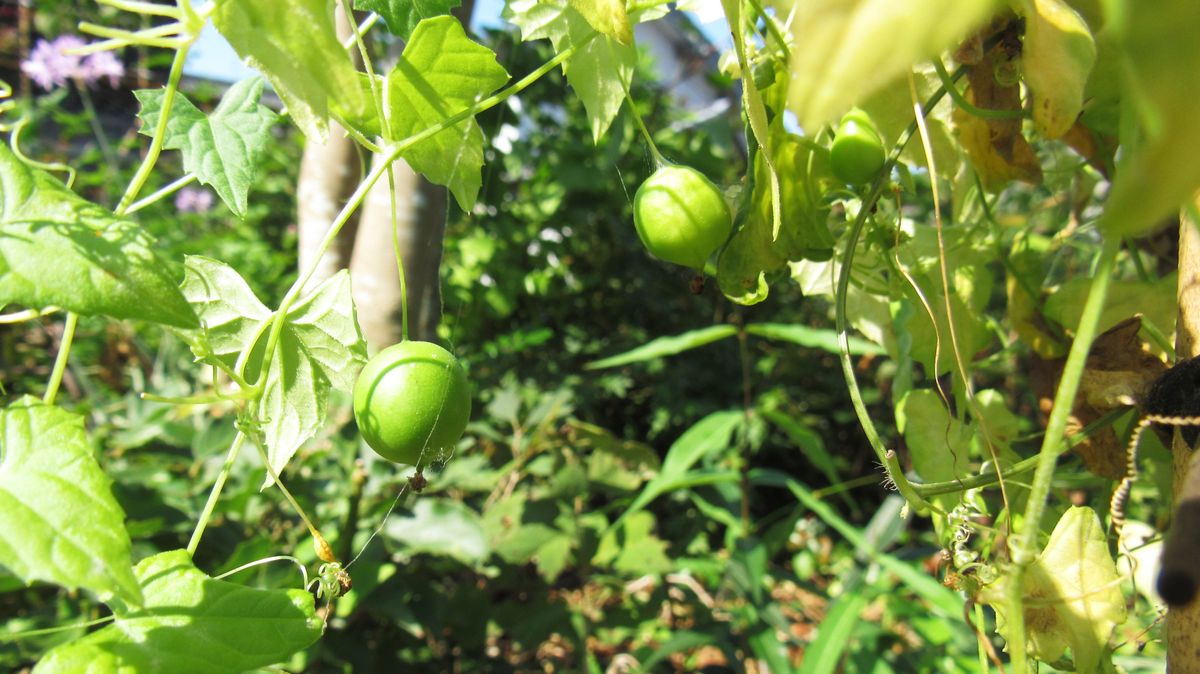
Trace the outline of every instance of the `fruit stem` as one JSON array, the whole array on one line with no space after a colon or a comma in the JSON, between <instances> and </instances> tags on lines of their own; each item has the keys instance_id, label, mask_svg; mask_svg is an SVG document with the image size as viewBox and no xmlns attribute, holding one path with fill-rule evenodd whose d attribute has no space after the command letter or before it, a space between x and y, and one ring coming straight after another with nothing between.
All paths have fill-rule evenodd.
<instances>
[{"instance_id":1,"label":"fruit stem","mask_svg":"<svg viewBox=\"0 0 1200 674\"><path fill-rule=\"evenodd\" d=\"M655 170L671 163L666 160L658 149L649 131L637 109L634 102L629 85L624 79L618 76L620 82L623 89L628 106L635 123L646 142L651 154Z\"/></svg>"},{"instance_id":2,"label":"fruit stem","mask_svg":"<svg viewBox=\"0 0 1200 674\"><path fill-rule=\"evenodd\" d=\"M398 271L400 291L401 317L401 341L409 340L408 317L409 312L405 272L402 252L400 247L397 197L392 165L389 161L387 170L388 176L390 209L393 249Z\"/></svg>"},{"instance_id":3,"label":"fruit stem","mask_svg":"<svg viewBox=\"0 0 1200 674\"><path fill-rule=\"evenodd\" d=\"M309 531L314 540L314 548L322 560L328 562L333 560L328 558L322 551L330 551L327 556L332 556L330 547L306 513L282 481L275 469L271 464L269 456L262 444L254 442L267 471L275 485L279 487L285 498L297 513Z\"/></svg>"}]
</instances>

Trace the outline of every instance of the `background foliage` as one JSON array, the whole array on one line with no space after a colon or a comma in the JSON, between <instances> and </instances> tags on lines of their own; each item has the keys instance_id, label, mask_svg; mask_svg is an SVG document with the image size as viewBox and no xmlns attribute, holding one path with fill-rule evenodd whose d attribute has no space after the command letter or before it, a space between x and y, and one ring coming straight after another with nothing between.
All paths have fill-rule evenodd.
<instances>
[{"instance_id":1,"label":"background foliage","mask_svg":"<svg viewBox=\"0 0 1200 674\"><path fill-rule=\"evenodd\" d=\"M1178 185L1156 186L1142 212L1121 199L1152 169L1124 163L1111 199L1134 215L1106 215L1115 141L1130 133L1109 67L1098 8L1023 2L1020 19L1002 11L950 82L922 64L908 82L879 64L918 62L997 10L991 3L931 3L910 18L912 59L838 45L870 43L878 24L800 15L789 26L755 14L753 44L711 77L747 105L701 121L677 107L644 55L636 59L630 104L608 114L579 77L557 70L477 117L484 163L473 207L471 178L443 176L456 197L447 231L441 335L471 374L477 411L455 458L431 471L420 495L408 489L412 470L379 460L358 439L345 390L330 391L326 418L281 474L353 576L353 590L333 603L300 591L300 571L286 561L243 566L276 555L292 555L311 571L320 565L291 505L263 485L262 459L247 450L225 471L225 451L247 427L238 400L170 406L141 396L185 397L212 385L202 339L184 329L160 330L142 318L81 317L58 403L73 414L63 444L101 464L131 540L132 575L109 582L122 607L72 577L0 568L0 666L58 672L113 656L114 627L35 631L114 615L124 633L152 632L128 606L181 603L219 596L293 628L258 657L231 661L230 672L278 664L290 671L770 671L833 672L982 671L1011 658L1011 594L1056 598L1023 618L1031 652L1045 671L1159 671L1163 660L1161 606L1145 575L1169 515L1170 457L1159 437L1144 435L1140 476L1123 514L1132 544L1103 523L1137 414L1112 386L1145 387L1171 357L1176 221L1152 228L1187 192ZM133 216L171 265L200 254L228 264L267 307L286 296L296 279L294 216L297 157L305 139L293 125L272 125L244 202L195 184ZM75 85L16 99L24 154L77 169L73 192L96 204L116 204L135 171L141 149L132 94ZM648 258L632 227L632 192L655 168L629 107L646 123L658 151L730 188L738 228L698 293L691 273ZM1072 446L1053 472L1046 515L1031 535L1042 555L1012 580L1010 547L1035 487L1031 474L1055 391L1097 268L1116 279L1095 325L1098 353L1073 375L1084 391L1064 422ZM796 125L821 130L852 102L872 113L889 148L906 133L910 100L949 86L966 92L928 109L929 155L910 142L894 172L857 191L834 181L827 167L829 131L800 136ZM11 415L26 413L50 376L63 333L59 316L0 326L3 385ZM1170 166L1162 137L1187 136L1145 37L1161 27L1137 19L1124 34L1133 69L1165 114L1138 139ZM931 517L886 488L852 405L857 395L916 483L949 483L945 492L923 492ZM524 43L520 32L494 31L478 37L518 79L571 45L571 31ZM849 244L856 255L844 295L855 334L845 355L861 390L847 391L835 331L835 284ZM1064 90L1049 108L1078 122L1087 146L1036 104L1025 122L1011 59L1023 40L1027 97ZM201 614L188 628L189 649L238 642L226 625ZM167 152L144 188L147 195L191 170L186 154ZM215 483L229 477L196 554L183 555ZM79 20L114 21L107 7L38 23L42 35L70 32ZM308 134L323 123L300 86L283 96ZM200 84L183 89L203 120L224 93ZM1056 584L1055 570L1100 559L1083 587ZM979 107L1017 114L1015 126L977 128ZM335 114L364 130L372 122L349 94ZM377 3L390 29L414 40L416 23ZM862 80L846 101L824 94L846 78ZM838 43L805 42L803 27L825 27ZM11 467L23 445L6 437L3 458ZM187 649L151 639L152 646L180 660ZM436 151L406 157L441 171ZM998 465L1012 472L999 490L987 477ZM786 87L788 81L826 82L818 92ZM597 38L619 55L618 30ZM1066 24L1045 24L1051 11L1070 12ZM137 654L124 656L139 671L155 671ZM773 223L772 200L780 201L788 220ZM139 62L161 76L170 60ZM727 17L756 4L726 3ZM997 133L1013 152L995 154ZM1035 39L1036 29L1071 33Z\"/></svg>"}]
</instances>

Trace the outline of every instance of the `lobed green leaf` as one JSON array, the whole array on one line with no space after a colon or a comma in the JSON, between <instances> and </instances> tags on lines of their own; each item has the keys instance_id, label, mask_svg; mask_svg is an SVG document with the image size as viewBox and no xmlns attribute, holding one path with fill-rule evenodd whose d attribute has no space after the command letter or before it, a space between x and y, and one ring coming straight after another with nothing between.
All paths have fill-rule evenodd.
<instances>
[{"instance_id":1,"label":"lobed green leaf","mask_svg":"<svg viewBox=\"0 0 1200 674\"><path fill-rule=\"evenodd\" d=\"M116 597L128 604L140 605L143 599L133 572L130 538L124 526L125 514L112 494L110 480L93 456L93 449L85 433L83 417L24 396L0 412L0 563L25 582L45 581L71 588L83 588L96 593L103 602Z\"/></svg>"},{"instance_id":2,"label":"lobed green leaf","mask_svg":"<svg viewBox=\"0 0 1200 674\"><path fill-rule=\"evenodd\" d=\"M375 12L383 19L389 31L405 40L409 40L418 23L423 19L446 15L462 4L461 0L355 0L354 5L355 10Z\"/></svg>"},{"instance_id":3,"label":"lobed green leaf","mask_svg":"<svg viewBox=\"0 0 1200 674\"><path fill-rule=\"evenodd\" d=\"M572 47L580 48L569 61L563 64L563 71L569 83L583 103L590 123L594 142L598 141L605 133L618 113L625 99L624 84L631 85L636 59L636 49L630 44L625 44L610 35L596 35L597 30L589 23L587 18L567 0L513 0L507 4L503 17L520 28L523 41L548 38L558 54Z\"/></svg>"},{"instance_id":4,"label":"lobed green leaf","mask_svg":"<svg viewBox=\"0 0 1200 674\"><path fill-rule=\"evenodd\" d=\"M177 288L168 264L154 252L155 240L134 223L117 218L110 211L80 198L50 174L24 164L5 144L0 144L0 307L14 303L37 309L56 306L84 315L104 315L116 318L145 320L176 327L196 327L196 317Z\"/></svg>"},{"instance_id":5,"label":"lobed green leaf","mask_svg":"<svg viewBox=\"0 0 1200 674\"><path fill-rule=\"evenodd\" d=\"M38 674L74 673L107 674L235 674L271 665L318 640L324 628L316 613L313 595L304 590L271 590L251 588L210 578L194 566L185 550L175 550L154 555L138 564L135 571L145 602L143 609L114 608L115 621L105 628L51 650L33 670Z\"/></svg>"},{"instance_id":6,"label":"lobed green leaf","mask_svg":"<svg viewBox=\"0 0 1200 674\"><path fill-rule=\"evenodd\" d=\"M256 167L271 139L270 128L276 118L275 113L259 103L264 84L263 78L253 77L236 83L226 91L216 109L209 115L205 115L181 93L176 92L166 129L163 147L182 151L184 170L195 174L201 183L212 186L227 206L240 217L245 215L248 191L257 179ZM160 89L133 92L141 104L139 116L144 122L140 132L150 135L161 117L164 91Z\"/></svg>"},{"instance_id":7,"label":"lobed green leaf","mask_svg":"<svg viewBox=\"0 0 1200 674\"><path fill-rule=\"evenodd\" d=\"M450 15L423 20L417 25L399 60L386 77L384 100L385 114L393 139L401 140L438 125L468 108L483 96L504 85L510 76L497 62L493 51L468 39L460 22ZM449 187L460 206L469 213L481 186L481 171L484 161L482 131L473 118L468 118L425 139L401 153L411 166L431 181Z\"/></svg>"},{"instance_id":8,"label":"lobed green leaf","mask_svg":"<svg viewBox=\"0 0 1200 674\"><path fill-rule=\"evenodd\" d=\"M358 74L349 54L341 46L335 29L333 0L256 0L252 2L237 0L219 0L212 18L214 25L240 56L265 75L287 108L290 117L309 139L324 140L331 116L335 113L345 119L360 119L370 116L371 105L358 84Z\"/></svg>"}]
</instances>

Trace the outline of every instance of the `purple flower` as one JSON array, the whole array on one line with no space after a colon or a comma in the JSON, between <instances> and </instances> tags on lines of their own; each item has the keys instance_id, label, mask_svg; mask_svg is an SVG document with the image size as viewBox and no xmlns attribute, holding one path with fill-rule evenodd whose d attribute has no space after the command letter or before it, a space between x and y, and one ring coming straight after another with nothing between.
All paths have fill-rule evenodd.
<instances>
[{"instance_id":1,"label":"purple flower","mask_svg":"<svg viewBox=\"0 0 1200 674\"><path fill-rule=\"evenodd\" d=\"M111 87L116 87L125 74L124 64L109 50L88 55L82 62L82 75L85 81L90 84L103 78L107 78Z\"/></svg>"},{"instance_id":2,"label":"purple flower","mask_svg":"<svg viewBox=\"0 0 1200 674\"><path fill-rule=\"evenodd\" d=\"M100 52L84 57L68 54L68 51L84 47L87 43L76 35L62 35L51 41L38 40L28 59L21 63L21 70L44 90L65 86L70 79L77 79L89 86L102 78L107 78L112 86L116 86L120 78L124 76L124 65L110 52Z\"/></svg>"},{"instance_id":3,"label":"purple flower","mask_svg":"<svg viewBox=\"0 0 1200 674\"><path fill-rule=\"evenodd\" d=\"M80 75L81 57L65 54L65 50L83 46L84 42L76 36L64 35L49 42L45 40L38 40L28 59L21 63L21 70L42 88L47 90L65 85L70 78Z\"/></svg>"},{"instance_id":4,"label":"purple flower","mask_svg":"<svg viewBox=\"0 0 1200 674\"><path fill-rule=\"evenodd\" d=\"M175 198L175 205L178 211L200 213L206 212L212 208L214 201L214 197L210 191L200 188L190 186L186 186L179 190Z\"/></svg>"}]
</instances>

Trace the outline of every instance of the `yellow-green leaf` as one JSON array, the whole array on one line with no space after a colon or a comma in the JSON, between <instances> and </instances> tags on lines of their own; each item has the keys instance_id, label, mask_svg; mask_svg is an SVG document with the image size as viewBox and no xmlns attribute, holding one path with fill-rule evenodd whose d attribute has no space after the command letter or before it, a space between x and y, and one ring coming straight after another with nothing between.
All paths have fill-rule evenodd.
<instances>
[{"instance_id":1,"label":"yellow-green leaf","mask_svg":"<svg viewBox=\"0 0 1200 674\"><path fill-rule=\"evenodd\" d=\"M1126 611L1115 563L1111 557L1102 524L1094 511L1086 507L1071 507L1062 515L1041 555L1028 569L1023 580L1021 591L1028 652L1040 660L1051 662L1061 659L1069 646L1077 672L1096 672L1114 627L1124 621ZM985 589L984 598L997 611L997 630L1007 638L1007 602L1003 600L1007 576Z\"/></svg>"},{"instance_id":2,"label":"yellow-green leaf","mask_svg":"<svg viewBox=\"0 0 1200 674\"><path fill-rule=\"evenodd\" d=\"M1060 138L1072 127L1083 107L1085 86L1097 55L1096 45L1088 26L1080 15L1062 0L1026 0L1022 7L1026 25L1022 53L1023 75L1033 100L1032 110L1034 123L1038 131L1051 140Z\"/></svg>"},{"instance_id":3,"label":"yellow-green leaf","mask_svg":"<svg viewBox=\"0 0 1200 674\"><path fill-rule=\"evenodd\" d=\"M1119 3L1126 8L1120 21L1111 16L1105 31L1112 30L1123 49L1126 65L1125 89L1132 97L1144 134L1141 145L1120 168L1112 187L1106 209L1099 226L1107 234L1121 236L1139 234L1156 228L1200 187L1200 117L1196 113L1196 94L1200 88L1200 14L1193 0L1146 1Z\"/></svg>"},{"instance_id":4,"label":"yellow-green leaf","mask_svg":"<svg viewBox=\"0 0 1200 674\"><path fill-rule=\"evenodd\" d=\"M914 64L953 46L989 17L997 4L991 0L911 0L904 2L889 0L807 0L794 3L777 1L778 8L784 13L795 12L791 21L793 36L790 106L804 129L812 134L895 79L910 71Z\"/></svg>"},{"instance_id":5,"label":"yellow-green leaf","mask_svg":"<svg viewBox=\"0 0 1200 674\"><path fill-rule=\"evenodd\" d=\"M576 9L587 21L596 30L615 39L623 45L632 45L634 38L631 23L623 0L568 0L570 6Z\"/></svg>"}]
</instances>

